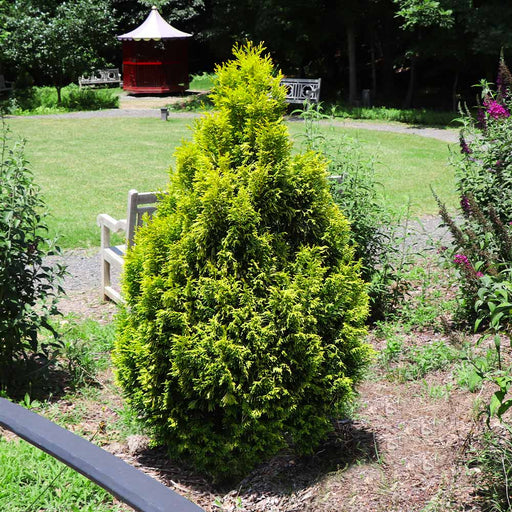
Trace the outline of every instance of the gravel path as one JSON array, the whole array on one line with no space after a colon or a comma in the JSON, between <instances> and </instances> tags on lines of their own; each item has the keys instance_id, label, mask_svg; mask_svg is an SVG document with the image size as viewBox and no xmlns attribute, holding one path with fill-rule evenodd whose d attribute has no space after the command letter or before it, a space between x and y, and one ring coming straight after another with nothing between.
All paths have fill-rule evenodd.
<instances>
[{"instance_id":1,"label":"gravel path","mask_svg":"<svg viewBox=\"0 0 512 512\"><path fill-rule=\"evenodd\" d=\"M76 249L63 252L61 256L48 258L50 264L58 262L66 265L68 274L65 278L63 285L67 295L61 301L61 310L64 314L71 313L91 317L98 320L110 321L116 309L115 304L103 302L100 296L100 279L101 265L99 250L95 249ZM435 216L430 216L412 221L404 234L403 249L413 253L425 253L437 245L448 245L449 239L446 229L440 226L440 218ZM118 282L119 276L114 274L113 280Z\"/></svg>"}]
</instances>

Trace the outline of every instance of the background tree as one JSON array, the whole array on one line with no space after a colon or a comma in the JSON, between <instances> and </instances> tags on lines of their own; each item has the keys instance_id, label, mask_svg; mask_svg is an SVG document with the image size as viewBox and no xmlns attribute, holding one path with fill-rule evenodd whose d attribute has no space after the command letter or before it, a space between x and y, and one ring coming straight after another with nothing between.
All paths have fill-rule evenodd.
<instances>
[{"instance_id":1,"label":"background tree","mask_svg":"<svg viewBox=\"0 0 512 512\"><path fill-rule=\"evenodd\" d=\"M74 2L28 1L18 1L13 4L5 18L5 26L10 35L0 41L0 48L5 63L19 74L28 73L33 76L36 83L52 85L56 87L60 104L62 87L77 80L80 75L108 62L108 55L113 53L115 26L114 20L109 3L105 0L78 0Z\"/></svg>"}]
</instances>

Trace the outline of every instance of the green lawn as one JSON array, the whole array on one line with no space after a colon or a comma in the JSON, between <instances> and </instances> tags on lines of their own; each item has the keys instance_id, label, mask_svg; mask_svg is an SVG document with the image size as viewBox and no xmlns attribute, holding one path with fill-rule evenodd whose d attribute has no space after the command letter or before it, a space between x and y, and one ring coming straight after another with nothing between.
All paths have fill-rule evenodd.
<instances>
[{"instance_id":1,"label":"green lawn","mask_svg":"<svg viewBox=\"0 0 512 512\"><path fill-rule=\"evenodd\" d=\"M117 218L126 217L127 190L134 188L143 191L157 190L165 187L175 148L186 137L190 137L189 125L191 120L174 120L164 123L159 119L123 118L67 119L17 118L9 121L12 133L27 138L26 154L37 181L41 187L51 214L49 224L52 232L61 235L61 247L82 247L99 245L99 230L96 226L96 218L99 213L108 213Z\"/></svg>"},{"instance_id":2,"label":"green lawn","mask_svg":"<svg viewBox=\"0 0 512 512\"><path fill-rule=\"evenodd\" d=\"M437 214L438 208L431 193L430 186L434 188L438 196L451 207L455 206L457 199L453 169L449 164L450 154L448 143L415 135L406 135L366 130L346 130L349 135L359 140L362 145L367 151L376 155L377 180L383 185L383 194L393 206L400 207L410 201L411 205L411 212L416 215Z\"/></svg>"},{"instance_id":3,"label":"green lawn","mask_svg":"<svg viewBox=\"0 0 512 512\"><path fill-rule=\"evenodd\" d=\"M146 191L164 188L175 149L184 138L190 138L193 119L171 119L166 123L156 118L101 118L87 119L13 118L8 122L13 134L27 138L27 158L46 199L51 215L49 222L51 233L60 235L60 246L65 247L99 246L99 230L96 226L97 213L107 213L118 218L125 216L127 192L131 188ZM402 206L411 200L414 214L434 214L437 210L430 193L429 185L433 185L437 192L451 206L455 204L453 171L448 165L449 151L446 143L413 135L406 135L336 127L334 132L357 138L365 149L376 157L377 179L382 184L384 194L393 206ZM292 135L296 136L303 126L298 123L291 123ZM321 130L333 130L326 127Z\"/></svg>"},{"instance_id":4,"label":"green lawn","mask_svg":"<svg viewBox=\"0 0 512 512\"><path fill-rule=\"evenodd\" d=\"M93 483L55 459L22 440L9 442L0 437L0 510L14 512L40 511L53 512L73 511L90 512L102 512L120 510L119 506L114 505L113 497ZM47 485L55 479L54 483L45 491Z\"/></svg>"},{"instance_id":5,"label":"green lawn","mask_svg":"<svg viewBox=\"0 0 512 512\"><path fill-rule=\"evenodd\" d=\"M430 186L434 188L438 196L451 208L455 206L457 201L453 168L449 165L450 155L449 143L412 134L402 134L365 129L339 127L322 125L320 135L329 138L342 134L358 141L366 154L373 155L375 159L376 179L382 187L382 194L392 207L401 208L410 202L412 214L420 216L437 214L438 209L431 193ZM303 129L299 123L292 123L291 132L296 137Z\"/></svg>"}]
</instances>

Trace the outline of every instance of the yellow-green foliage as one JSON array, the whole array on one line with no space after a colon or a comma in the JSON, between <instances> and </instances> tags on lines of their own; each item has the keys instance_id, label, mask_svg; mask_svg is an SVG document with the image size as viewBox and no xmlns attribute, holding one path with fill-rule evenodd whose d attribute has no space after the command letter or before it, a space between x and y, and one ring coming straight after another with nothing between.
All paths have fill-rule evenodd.
<instances>
[{"instance_id":1,"label":"yellow-green foliage","mask_svg":"<svg viewBox=\"0 0 512 512\"><path fill-rule=\"evenodd\" d=\"M299 453L310 453L331 429L331 421L350 398L371 353L363 341L368 297L348 243L348 224L331 197L326 177L326 162L313 152L291 157L288 133L282 118L285 93L268 57L262 56L263 48L250 45L234 50L235 59L217 69L218 78L213 94L217 111L197 121L193 141L178 148L176 170L172 172L168 196L162 202L153 221L137 232L135 248L128 254L123 282L127 305L120 319L117 343L114 356L118 379L131 403L153 429L157 441L166 443L172 456L186 457L200 469L220 478L240 476L291 441Z\"/></svg>"}]
</instances>

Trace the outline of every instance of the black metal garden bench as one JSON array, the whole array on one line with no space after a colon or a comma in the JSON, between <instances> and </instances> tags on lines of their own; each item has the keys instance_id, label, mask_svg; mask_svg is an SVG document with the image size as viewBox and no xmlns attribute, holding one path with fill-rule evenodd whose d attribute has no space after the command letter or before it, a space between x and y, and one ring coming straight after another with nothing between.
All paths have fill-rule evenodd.
<instances>
[{"instance_id":1,"label":"black metal garden bench","mask_svg":"<svg viewBox=\"0 0 512 512\"><path fill-rule=\"evenodd\" d=\"M0 397L0 426L13 432L23 439L69 466L103 488L138 512L200 512L202 509L149 476L95 445L35 413Z\"/></svg>"}]
</instances>

